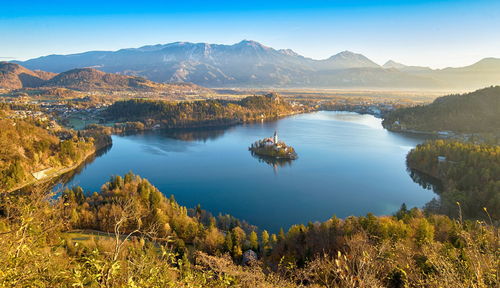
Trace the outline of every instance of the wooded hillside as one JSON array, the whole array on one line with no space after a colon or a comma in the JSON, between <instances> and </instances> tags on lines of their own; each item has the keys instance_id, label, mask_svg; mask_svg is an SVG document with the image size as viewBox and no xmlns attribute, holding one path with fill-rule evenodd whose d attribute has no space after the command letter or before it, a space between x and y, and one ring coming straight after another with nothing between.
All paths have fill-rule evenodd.
<instances>
[{"instance_id":1,"label":"wooded hillside","mask_svg":"<svg viewBox=\"0 0 500 288\"><path fill-rule=\"evenodd\" d=\"M108 120L113 122L130 121L138 121L145 125L146 128L157 124L163 128L170 128L211 126L235 124L250 121L262 119L272 119L302 111L299 107L294 108L291 104L284 100L277 94L272 93L267 95L247 97L239 101L212 100L175 102L169 101L134 100L118 101L105 110L105 115Z\"/></svg>"},{"instance_id":2,"label":"wooded hillside","mask_svg":"<svg viewBox=\"0 0 500 288\"><path fill-rule=\"evenodd\" d=\"M409 168L431 176L437 179L441 182L437 191L440 195L440 200L429 203L427 209L435 212L444 213L456 217L460 217L487 220L491 217L495 221L500 221L500 146L496 145L476 144L445 140L435 140L419 145L407 155L407 161ZM412 175L416 181L426 182L417 173Z\"/></svg>"},{"instance_id":3,"label":"wooded hillside","mask_svg":"<svg viewBox=\"0 0 500 288\"><path fill-rule=\"evenodd\" d=\"M47 128L48 123L38 120L13 118L14 113L5 106L0 111L0 162L0 191L9 190L25 183L36 179L34 172L42 171L39 177L53 173L63 168L72 166L82 161L89 154L111 142L111 138L102 131L88 130L77 133L69 130L53 131Z\"/></svg>"},{"instance_id":4,"label":"wooded hillside","mask_svg":"<svg viewBox=\"0 0 500 288\"><path fill-rule=\"evenodd\" d=\"M383 122L384 127L396 131L416 130L429 132L446 131L451 131L461 133L479 133L483 132L488 133L500 133L500 86L496 86L482 89L471 93L456 95L451 95L437 98L434 102L428 105L397 109L385 115Z\"/></svg>"}]
</instances>

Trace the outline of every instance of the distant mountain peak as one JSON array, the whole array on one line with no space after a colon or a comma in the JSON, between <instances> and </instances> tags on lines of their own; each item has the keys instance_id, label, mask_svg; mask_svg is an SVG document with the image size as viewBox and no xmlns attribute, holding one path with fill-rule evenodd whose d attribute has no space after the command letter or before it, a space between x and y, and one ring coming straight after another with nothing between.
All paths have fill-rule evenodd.
<instances>
[{"instance_id":1,"label":"distant mountain peak","mask_svg":"<svg viewBox=\"0 0 500 288\"><path fill-rule=\"evenodd\" d=\"M475 69L479 69L498 70L496 71L500 70L500 58L487 57L489 58L484 58L470 66L471 68Z\"/></svg>"},{"instance_id":2,"label":"distant mountain peak","mask_svg":"<svg viewBox=\"0 0 500 288\"><path fill-rule=\"evenodd\" d=\"M361 55L348 50L343 50L345 51L340 52L333 56L331 57L340 56L345 57L349 57L357 55Z\"/></svg>"},{"instance_id":3,"label":"distant mountain peak","mask_svg":"<svg viewBox=\"0 0 500 288\"><path fill-rule=\"evenodd\" d=\"M244 39L234 45L253 45L264 46L261 43L253 40L251 40Z\"/></svg>"},{"instance_id":4,"label":"distant mountain peak","mask_svg":"<svg viewBox=\"0 0 500 288\"><path fill-rule=\"evenodd\" d=\"M403 72L415 73L415 72L419 73L432 71L432 69L428 67L416 66L408 66L392 60L388 60L382 67L386 69L394 69L399 70Z\"/></svg>"},{"instance_id":5,"label":"distant mountain peak","mask_svg":"<svg viewBox=\"0 0 500 288\"><path fill-rule=\"evenodd\" d=\"M386 68L392 68L399 69L407 67L406 65L396 62L392 60L389 60L381 67Z\"/></svg>"},{"instance_id":6,"label":"distant mountain peak","mask_svg":"<svg viewBox=\"0 0 500 288\"><path fill-rule=\"evenodd\" d=\"M234 46L239 46L239 47L243 46L247 46L257 48L265 49L269 49L270 48L264 45L259 42L252 40L247 40L245 39L233 45Z\"/></svg>"},{"instance_id":7,"label":"distant mountain peak","mask_svg":"<svg viewBox=\"0 0 500 288\"><path fill-rule=\"evenodd\" d=\"M380 66L363 55L361 54L355 53L351 51L345 50L330 57L326 61L331 63L336 69L343 68L347 69L350 68L379 68Z\"/></svg>"}]
</instances>

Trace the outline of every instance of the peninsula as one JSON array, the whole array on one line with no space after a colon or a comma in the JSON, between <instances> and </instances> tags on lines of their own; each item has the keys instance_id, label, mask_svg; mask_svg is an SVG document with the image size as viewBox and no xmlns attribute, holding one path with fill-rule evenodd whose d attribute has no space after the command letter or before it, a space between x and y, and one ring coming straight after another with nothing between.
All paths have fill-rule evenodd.
<instances>
[{"instance_id":1,"label":"peninsula","mask_svg":"<svg viewBox=\"0 0 500 288\"><path fill-rule=\"evenodd\" d=\"M251 152L261 156L265 156L280 159L289 159L293 160L298 158L297 154L293 147L286 145L283 141L279 141L277 133L275 130L274 136L257 141L251 144L249 148Z\"/></svg>"}]
</instances>

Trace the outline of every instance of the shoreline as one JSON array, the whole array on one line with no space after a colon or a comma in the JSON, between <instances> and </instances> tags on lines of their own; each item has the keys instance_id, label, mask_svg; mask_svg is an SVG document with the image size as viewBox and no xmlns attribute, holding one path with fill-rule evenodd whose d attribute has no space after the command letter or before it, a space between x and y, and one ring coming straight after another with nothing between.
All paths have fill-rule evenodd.
<instances>
[{"instance_id":1,"label":"shoreline","mask_svg":"<svg viewBox=\"0 0 500 288\"><path fill-rule=\"evenodd\" d=\"M156 128L152 125L144 128L145 129L127 129L127 127L116 127L115 124L125 124L128 122L116 122L110 127L114 130L111 134L120 136L129 133L136 133L156 131L181 130L220 128L228 128L249 123L268 122L276 121L291 116L315 112L322 111L331 111L356 113L362 115L366 114L379 118L379 116L368 113L363 113L358 111L319 109L312 109L305 111L295 111L291 113L279 115L275 117L254 119L243 121L239 119L226 123L214 124L206 123L202 124L194 122L186 125L178 125L166 127ZM22 189L31 185L39 185L50 181L74 170L98 152L112 145L112 142L88 153L77 163L69 167L65 167L54 172L40 180L35 179L24 183L1 193L10 193ZM405 133L440 136L436 133L412 130L394 130L383 127L385 130L398 133ZM251 151L255 154L261 156L274 158L280 160L294 160L299 157L294 158L284 157L276 157L259 153L255 151ZM111 126L103 126L107 128Z\"/></svg>"},{"instance_id":2,"label":"shoreline","mask_svg":"<svg viewBox=\"0 0 500 288\"><path fill-rule=\"evenodd\" d=\"M90 157L94 155L98 152L112 145L110 142L109 144L98 148L93 151L89 152L83 157L81 161L71 166L62 168L39 180L35 179L24 183L17 186L1 193L11 193L22 189L32 185L40 185L48 182L54 179L72 171L79 167L87 161Z\"/></svg>"},{"instance_id":3,"label":"shoreline","mask_svg":"<svg viewBox=\"0 0 500 288\"><path fill-rule=\"evenodd\" d=\"M306 113L314 111L301 111L297 112L270 118L265 118L242 121L241 120L230 123L210 125L196 125L196 121L190 125L159 128L149 127L145 129L125 129L122 131L113 131L112 135L121 135L129 133L136 133L154 131L180 130L185 129L193 129L216 128L227 128L248 123L265 122L278 120L286 117ZM92 156L112 145L110 142L109 144L99 147L85 155L82 160L69 167L62 168L39 180L35 179L21 184L6 191L0 192L1 193L11 193L22 189L32 185L38 185L46 183L54 179L72 171L79 167ZM127 123L125 122L118 122L112 124ZM112 129L118 129L114 125Z\"/></svg>"},{"instance_id":4,"label":"shoreline","mask_svg":"<svg viewBox=\"0 0 500 288\"><path fill-rule=\"evenodd\" d=\"M254 148L250 147L249 150L250 151L258 156L272 158L278 160L295 160L299 157L296 155L292 155L280 156L272 155L272 153L265 153L268 151L262 151L263 148Z\"/></svg>"},{"instance_id":5,"label":"shoreline","mask_svg":"<svg viewBox=\"0 0 500 288\"><path fill-rule=\"evenodd\" d=\"M134 123L144 123L140 121L120 122L109 123L114 126L109 126L114 130L113 133L115 135L121 135L125 133L131 132L154 131L180 130L185 129L193 129L216 128L220 128L231 127L244 124L250 123L265 122L269 122L279 120L290 116L313 112L317 111L319 110L312 110L308 111L299 111L274 117L264 118L259 118L248 120L235 119L229 120L225 123L213 123L207 122L203 123L204 121L197 122L193 122L186 124L162 127L159 123L151 124L141 129L127 128L127 123L133 124ZM115 125L124 125L121 127ZM160 125L160 127L155 127L156 125Z\"/></svg>"}]
</instances>

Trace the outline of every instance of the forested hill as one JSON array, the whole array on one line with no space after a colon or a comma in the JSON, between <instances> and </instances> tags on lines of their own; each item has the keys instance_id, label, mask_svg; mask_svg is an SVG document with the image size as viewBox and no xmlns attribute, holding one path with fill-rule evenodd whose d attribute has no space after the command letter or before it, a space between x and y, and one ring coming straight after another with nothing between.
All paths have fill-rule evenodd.
<instances>
[{"instance_id":1,"label":"forested hill","mask_svg":"<svg viewBox=\"0 0 500 288\"><path fill-rule=\"evenodd\" d=\"M167 101L138 100L138 99L116 102L105 111L105 117L110 121L114 122L137 121L136 129L146 129L154 127L161 128L171 128L194 127L226 125L234 124L263 119L272 119L291 114L298 113L304 110L302 106L292 104L283 99L278 94L272 93L267 95L257 96L250 96L238 101L212 100L175 102Z\"/></svg>"},{"instance_id":2,"label":"forested hill","mask_svg":"<svg viewBox=\"0 0 500 288\"><path fill-rule=\"evenodd\" d=\"M40 120L21 119L13 117L14 113L3 105L0 110L0 193L21 187L37 180L48 179L71 167L79 164L98 149L110 144L112 139L104 131L92 130L83 130L78 133L64 129L57 131L47 128L51 124Z\"/></svg>"},{"instance_id":3,"label":"forested hill","mask_svg":"<svg viewBox=\"0 0 500 288\"><path fill-rule=\"evenodd\" d=\"M437 98L434 102L428 105L398 109L386 115L383 122L384 127L390 130L399 131L415 130L428 132L447 131L451 131L459 133L479 133L483 132L500 133L500 86L495 86L460 95L451 95Z\"/></svg>"},{"instance_id":4,"label":"forested hill","mask_svg":"<svg viewBox=\"0 0 500 288\"><path fill-rule=\"evenodd\" d=\"M102 72L98 70L90 68L83 68L79 69L75 69L58 74L43 84L43 86L52 87L63 87L71 89L86 91L104 89L131 89L148 91L152 91L156 89L160 89L163 84L156 83L139 77L134 77Z\"/></svg>"},{"instance_id":5,"label":"forested hill","mask_svg":"<svg viewBox=\"0 0 500 288\"><path fill-rule=\"evenodd\" d=\"M495 145L464 143L458 141L442 140L437 140L420 144L407 155L407 166L414 171L411 175L415 181L426 186L425 179L420 172L440 180L441 186L437 191L440 195L439 200L430 202L426 207L428 211L458 217L459 208L462 217L467 218L487 220L500 221L500 146ZM456 205L460 202L460 208ZM485 213L485 208L489 213Z\"/></svg>"},{"instance_id":6,"label":"forested hill","mask_svg":"<svg viewBox=\"0 0 500 288\"><path fill-rule=\"evenodd\" d=\"M13 89L17 89L25 87L36 87L41 85L51 78L57 74L48 72L40 71L32 71L21 66L17 64L6 62L0 62L0 88Z\"/></svg>"}]
</instances>

